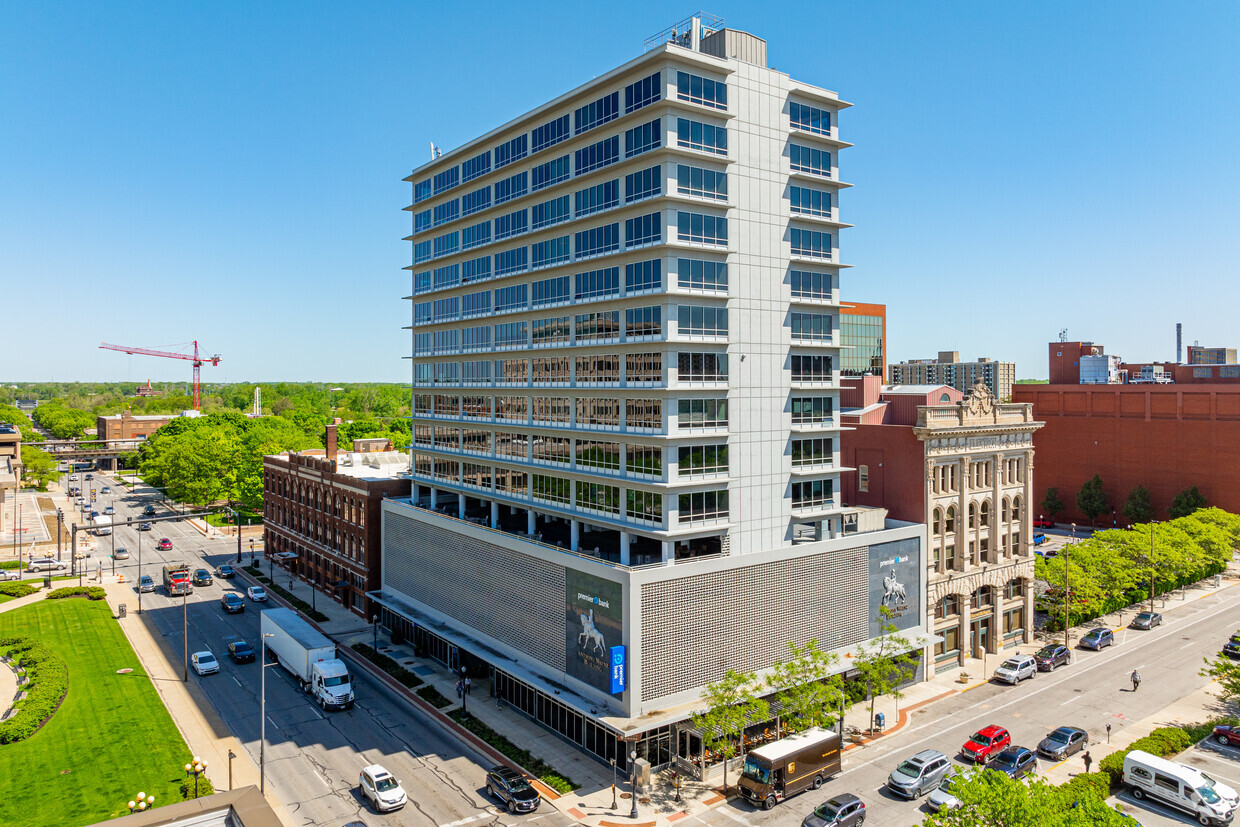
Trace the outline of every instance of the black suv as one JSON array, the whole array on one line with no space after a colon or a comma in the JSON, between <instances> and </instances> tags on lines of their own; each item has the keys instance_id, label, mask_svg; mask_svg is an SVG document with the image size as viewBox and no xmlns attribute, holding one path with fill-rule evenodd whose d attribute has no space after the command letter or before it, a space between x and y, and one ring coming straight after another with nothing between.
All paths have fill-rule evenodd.
<instances>
[{"instance_id":1,"label":"black suv","mask_svg":"<svg viewBox=\"0 0 1240 827\"><path fill-rule=\"evenodd\" d=\"M212 585L213 581L212 577L209 571L205 569L199 569L194 572L193 579L193 586L205 586Z\"/></svg>"},{"instance_id":2,"label":"black suv","mask_svg":"<svg viewBox=\"0 0 1240 827\"><path fill-rule=\"evenodd\" d=\"M1057 666L1070 664L1071 658L1070 650L1063 644L1049 644L1040 649L1034 656L1039 671L1053 671Z\"/></svg>"},{"instance_id":3,"label":"black suv","mask_svg":"<svg viewBox=\"0 0 1240 827\"><path fill-rule=\"evenodd\" d=\"M221 598L221 603L224 609L228 613L242 613L245 609L245 601L237 594L233 592L225 592Z\"/></svg>"},{"instance_id":4,"label":"black suv","mask_svg":"<svg viewBox=\"0 0 1240 827\"><path fill-rule=\"evenodd\" d=\"M531 786L525 776L517 770L504 766L496 766L487 773L487 790L490 795L506 806L510 813L529 813L537 809L540 803L539 793Z\"/></svg>"},{"instance_id":5,"label":"black suv","mask_svg":"<svg viewBox=\"0 0 1240 827\"><path fill-rule=\"evenodd\" d=\"M155 516L156 512L156 508L152 505L147 504L142 512L143 516Z\"/></svg>"},{"instance_id":6,"label":"black suv","mask_svg":"<svg viewBox=\"0 0 1240 827\"><path fill-rule=\"evenodd\" d=\"M254 649L246 642L242 640L238 640L229 644L228 647L230 657L237 664L254 662L256 657Z\"/></svg>"}]
</instances>

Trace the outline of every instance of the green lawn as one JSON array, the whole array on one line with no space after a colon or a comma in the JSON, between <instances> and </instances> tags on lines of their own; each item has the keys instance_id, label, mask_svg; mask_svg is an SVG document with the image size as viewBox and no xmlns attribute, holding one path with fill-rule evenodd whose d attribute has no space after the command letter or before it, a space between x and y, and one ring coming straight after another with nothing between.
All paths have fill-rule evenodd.
<instances>
[{"instance_id":1,"label":"green lawn","mask_svg":"<svg viewBox=\"0 0 1240 827\"><path fill-rule=\"evenodd\" d=\"M193 757L105 602L76 599L41 601L0 615L0 636L24 635L37 638L67 661L70 687L62 705L43 728L29 739L0 747L0 824L13 827L21 825L86 825L129 812L124 804L140 791L155 795L157 806L178 801L184 765ZM130 674L115 674L121 667L135 670Z\"/></svg>"}]
</instances>

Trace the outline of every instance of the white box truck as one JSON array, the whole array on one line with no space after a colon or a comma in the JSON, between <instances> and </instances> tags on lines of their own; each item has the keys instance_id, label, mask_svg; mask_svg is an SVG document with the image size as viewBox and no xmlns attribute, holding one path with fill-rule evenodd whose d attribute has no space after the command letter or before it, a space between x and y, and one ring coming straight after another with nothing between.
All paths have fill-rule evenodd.
<instances>
[{"instance_id":1,"label":"white box truck","mask_svg":"<svg viewBox=\"0 0 1240 827\"><path fill-rule=\"evenodd\" d=\"M335 644L290 609L278 608L260 612L260 630L270 658L280 664L297 679L303 691L313 696L322 708L334 710L351 708L355 700L351 679L346 664L337 657Z\"/></svg>"},{"instance_id":2,"label":"white box truck","mask_svg":"<svg viewBox=\"0 0 1240 827\"><path fill-rule=\"evenodd\" d=\"M105 536L112 534L112 524L113 520L112 516L106 515L100 515L93 518L93 533L97 536Z\"/></svg>"}]
</instances>

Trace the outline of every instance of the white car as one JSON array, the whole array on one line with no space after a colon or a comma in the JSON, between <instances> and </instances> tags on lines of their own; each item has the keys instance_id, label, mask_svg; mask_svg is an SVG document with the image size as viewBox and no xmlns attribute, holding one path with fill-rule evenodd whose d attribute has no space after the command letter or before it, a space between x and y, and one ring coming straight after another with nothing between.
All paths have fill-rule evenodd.
<instances>
[{"instance_id":1,"label":"white car","mask_svg":"<svg viewBox=\"0 0 1240 827\"><path fill-rule=\"evenodd\" d=\"M927 806L933 813L942 810L954 810L960 808L963 804L951 791L955 783L969 779L979 770L974 767L967 767L958 770L944 779L941 785L930 793Z\"/></svg>"},{"instance_id":2,"label":"white car","mask_svg":"<svg viewBox=\"0 0 1240 827\"><path fill-rule=\"evenodd\" d=\"M209 651L205 650L191 654L191 663L198 676L215 673L219 672L219 664L214 655Z\"/></svg>"},{"instance_id":3,"label":"white car","mask_svg":"<svg viewBox=\"0 0 1240 827\"><path fill-rule=\"evenodd\" d=\"M41 558L29 560L28 570L32 572L49 571L63 571L69 569L69 563L65 561L59 561L53 558Z\"/></svg>"},{"instance_id":4,"label":"white car","mask_svg":"<svg viewBox=\"0 0 1240 827\"><path fill-rule=\"evenodd\" d=\"M386 812L402 808L407 802L407 796L400 783L383 767L377 764L364 767L359 775L359 786L362 796L370 801L377 812Z\"/></svg>"},{"instance_id":5,"label":"white car","mask_svg":"<svg viewBox=\"0 0 1240 827\"><path fill-rule=\"evenodd\" d=\"M252 601L259 602L266 602L268 598L265 589L260 586L257 585L248 587L246 591L248 596Z\"/></svg>"}]
</instances>

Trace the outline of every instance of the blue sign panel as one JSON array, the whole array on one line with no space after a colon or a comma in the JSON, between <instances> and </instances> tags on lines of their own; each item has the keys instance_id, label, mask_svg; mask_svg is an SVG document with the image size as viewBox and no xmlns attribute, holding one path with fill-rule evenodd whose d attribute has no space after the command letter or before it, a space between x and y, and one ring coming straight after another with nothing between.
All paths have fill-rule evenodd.
<instances>
[{"instance_id":1,"label":"blue sign panel","mask_svg":"<svg viewBox=\"0 0 1240 827\"><path fill-rule=\"evenodd\" d=\"M611 664L610 683L610 694L619 694L625 691L627 683L626 672L626 647L622 645L610 647L610 660Z\"/></svg>"}]
</instances>

